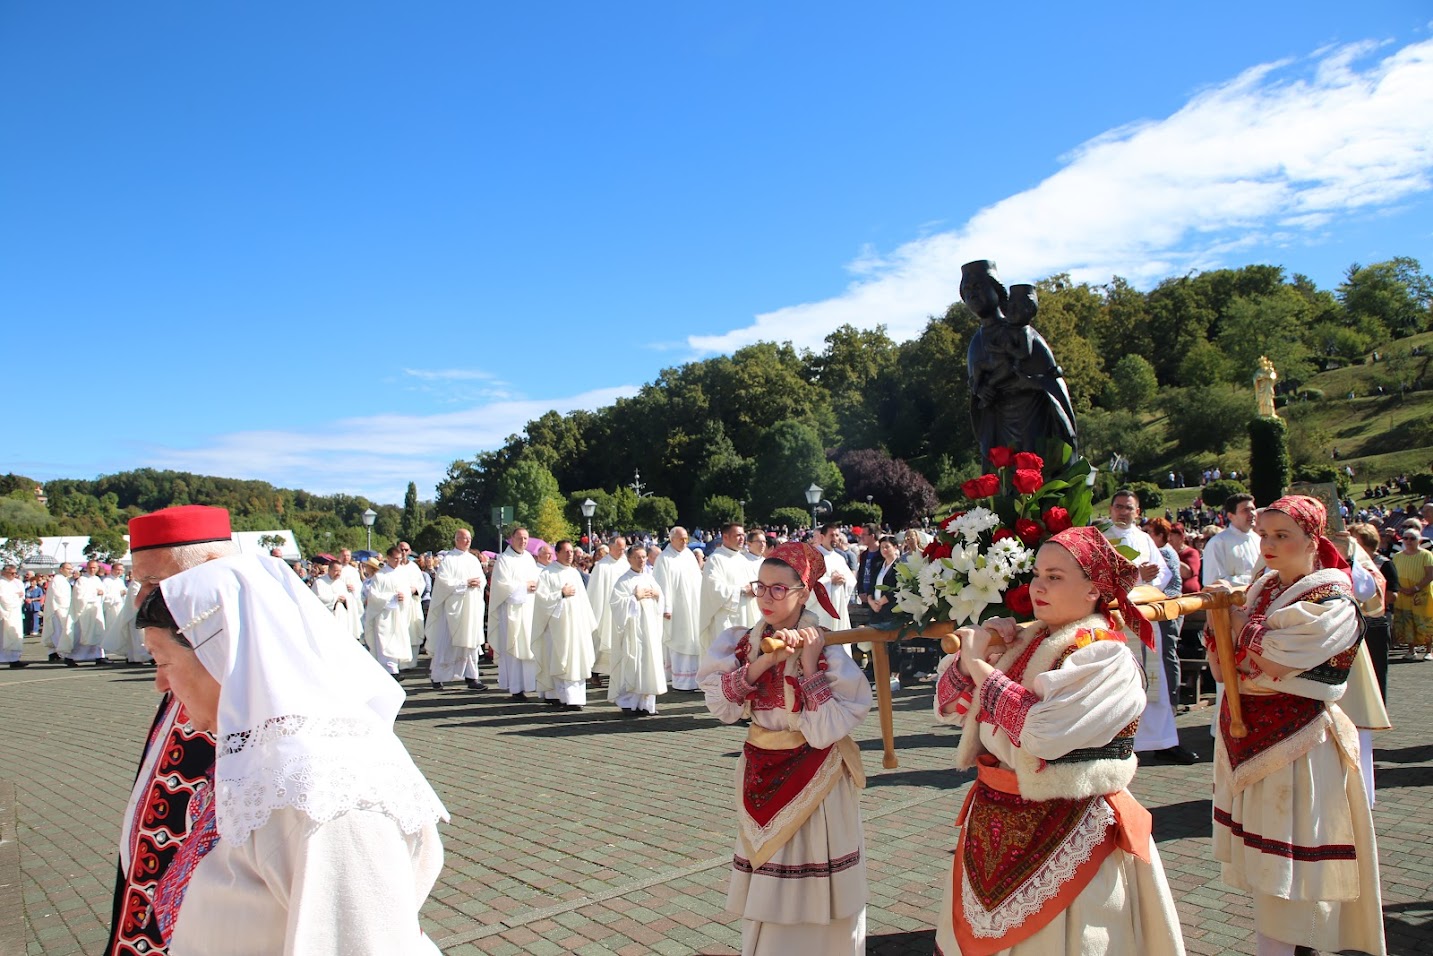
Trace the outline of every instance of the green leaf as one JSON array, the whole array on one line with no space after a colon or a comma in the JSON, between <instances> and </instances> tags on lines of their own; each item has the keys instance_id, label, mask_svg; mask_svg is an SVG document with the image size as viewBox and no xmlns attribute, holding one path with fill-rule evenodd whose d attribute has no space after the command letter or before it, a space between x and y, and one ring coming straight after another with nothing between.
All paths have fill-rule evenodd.
<instances>
[{"instance_id":1,"label":"green leaf","mask_svg":"<svg viewBox=\"0 0 1433 956\"><path fill-rule=\"evenodd\" d=\"M1114 550L1130 561L1138 561L1141 556L1141 551L1127 545L1122 544L1114 546Z\"/></svg>"}]
</instances>

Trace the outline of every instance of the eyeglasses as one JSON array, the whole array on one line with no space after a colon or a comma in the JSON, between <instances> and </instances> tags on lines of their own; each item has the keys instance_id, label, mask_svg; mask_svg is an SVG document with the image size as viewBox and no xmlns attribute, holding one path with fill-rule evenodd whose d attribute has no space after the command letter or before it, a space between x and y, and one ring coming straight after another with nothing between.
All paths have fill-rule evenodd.
<instances>
[{"instance_id":1,"label":"eyeglasses","mask_svg":"<svg viewBox=\"0 0 1433 956\"><path fill-rule=\"evenodd\" d=\"M790 586L778 584L768 585L758 581L752 584L753 593L758 597L769 595L776 601L782 600L792 591L801 590L803 586Z\"/></svg>"}]
</instances>

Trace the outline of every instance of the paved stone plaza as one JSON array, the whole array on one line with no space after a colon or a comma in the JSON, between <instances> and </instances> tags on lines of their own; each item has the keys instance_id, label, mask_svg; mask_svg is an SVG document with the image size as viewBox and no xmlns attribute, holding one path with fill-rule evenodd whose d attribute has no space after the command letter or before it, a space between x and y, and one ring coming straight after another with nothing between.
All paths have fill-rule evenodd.
<instances>
[{"instance_id":1,"label":"paved stone plaza","mask_svg":"<svg viewBox=\"0 0 1433 956\"><path fill-rule=\"evenodd\" d=\"M734 832L732 771L744 732L711 719L697 694L668 693L657 717L630 721L602 702L581 713L551 713L492 692L434 691L414 677L397 730L453 815L444 829L447 866L423 913L426 930L449 956L476 954L730 954L739 943L739 926L722 908ZM119 817L131 784L140 741L155 710L151 669L122 667L70 669L39 663L22 671L0 671L0 954L96 954L107 936ZM899 691L895 710L901 768L883 771L875 713L859 729L870 783L863 797L871 893L868 922L871 954L930 954L941 879L956 837L951 824L970 776L950 769L957 735L930 718L931 684ZM1378 825L1389 952L1408 956L1433 953L1433 736L1426 727L1433 705L1433 664L1396 662L1391 670L1390 707L1397 730L1377 736ZM1252 953L1251 919L1247 901L1221 884L1209 855L1211 775L1207 709L1180 718L1184 743L1204 756L1196 767L1143 766L1132 790L1154 813L1156 838L1177 902L1191 954ZM40 660L32 640L26 656Z\"/></svg>"}]
</instances>

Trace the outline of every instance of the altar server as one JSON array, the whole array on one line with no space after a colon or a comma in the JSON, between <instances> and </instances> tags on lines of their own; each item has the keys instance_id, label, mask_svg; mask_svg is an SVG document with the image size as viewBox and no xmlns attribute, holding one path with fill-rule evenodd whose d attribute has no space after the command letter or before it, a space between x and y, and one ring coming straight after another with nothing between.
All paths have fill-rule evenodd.
<instances>
[{"instance_id":1,"label":"altar server","mask_svg":"<svg viewBox=\"0 0 1433 956\"><path fill-rule=\"evenodd\" d=\"M632 717L657 713L656 698L667 691L662 661L663 595L647 565L646 552L641 544L633 544L627 551L628 570L614 584L610 600L613 622L612 669L606 698Z\"/></svg>"},{"instance_id":2,"label":"altar server","mask_svg":"<svg viewBox=\"0 0 1433 956\"><path fill-rule=\"evenodd\" d=\"M518 527L510 535L507 547L494 563L488 602L488 639L498 660L498 688L507 691L515 701L527 700L526 694L536 692L537 667L532 644L533 598L538 586L538 567L533 557L527 550L529 535L527 528Z\"/></svg>"},{"instance_id":3,"label":"altar server","mask_svg":"<svg viewBox=\"0 0 1433 956\"><path fill-rule=\"evenodd\" d=\"M819 580L826 569L825 557L811 544L788 543L774 548L761 565L755 589L763 623L756 627L733 626L719 634L704 658L700 678L708 709L724 723L750 718L746 742L736 770L739 789L738 828L726 907L743 918L743 955L830 956L865 953L865 912L868 896L859 792L865 781L859 750L850 734L870 710L871 686L848 652L827 645L805 601L813 596L833 618L836 611ZM783 650L762 653L761 641L768 636L783 641Z\"/></svg>"},{"instance_id":4,"label":"altar server","mask_svg":"<svg viewBox=\"0 0 1433 956\"><path fill-rule=\"evenodd\" d=\"M595 675L606 675L611 673L611 654L613 639L613 624L610 603L611 592L616 581L628 568L626 557L626 541L620 534L610 540L608 553L594 564L586 585L590 607L597 624L594 640L595 659L593 669Z\"/></svg>"},{"instance_id":5,"label":"altar server","mask_svg":"<svg viewBox=\"0 0 1433 956\"><path fill-rule=\"evenodd\" d=\"M657 586L663 596L663 631L671 686L679 690L694 691L698 689L696 675L702 650L700 611L702 571L688 546L689 536L685 529L679 526L672 528L668 544L656 561L653 571Z\"/></svg>"},{"instance_id":6,"label":"altar server","mask_svg":"<svg viewBox=\"0 0 1433 956\"><path fill-rule=\"evenodd\" d=\"M66 663L73 667L82 661L94 661L98 663L104 660L103 640L105 629L105 598L104 581L99 575L99 562L92 560L86 563L84 571L74 583L71 602L71 608L74 624L74 643Z\"/></svg>"},{"instance_id":7,"label":"altar server","mask_svg":"<svg viewBox=\"0 0 1433 956\"><path fill-rule=\"evenodd\" d=\"M480 679L479 662L484 639L484 622L486 611L484 592L487 582L480 559L471 552L472 534L467 528L461 528L454 534L454 548L442 554L435 573L425 633L430 655L430 680L434 689L440 689L449 681L463 681L471 690L486 690Z\"/></svg>"},{"instance_id":8,"label":"altar server","mask_svg":"<svg viewBox=\"0 0 1433 956\"><path fill-rule=\"evenodd\" d=\"M730 523L723 529L720 545L712 550L703 569L701 603L701 623L704 649L709 648L717 636L730 627L752 627L761 616L752 586L759 572L759 563L748 560L742 546L745 540L744 527L738 523Z\"/></svg>"},{"instance_id":9,"label":"altar server","mask_svg":"<svg viewBox=\"0 0 1433 956\"><path fill-rule=\"evenodd\" d=\"M584 590L580 573L573 565L575 551L571 540L561 540L554 547L555 559L540 571L533 618L534 650L538 666L537 684L545 703L578 711L587 703L587 680L591 674L595 655L592 638L597 626Z\"/></svg>"},{"instance_id":10,"label":"altar server","mask_svg":"<svg viewBox=\"0 0 1433 956\"><path fill-rule=\"evenodd\" d=\"M365 639L373 656L391 676L398 678L402 667L413 662L412 647L408 627L407 604L414 600L409 579L401 569L403 560L402 550L397 544L387 549L385 562L371 578L365 602Z\"/></svg>"}]
</instances>

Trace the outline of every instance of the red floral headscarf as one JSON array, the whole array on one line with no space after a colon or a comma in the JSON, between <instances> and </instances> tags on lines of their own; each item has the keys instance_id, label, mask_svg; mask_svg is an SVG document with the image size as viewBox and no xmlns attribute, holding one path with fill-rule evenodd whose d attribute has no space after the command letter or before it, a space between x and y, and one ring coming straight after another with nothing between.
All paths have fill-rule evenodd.
<instances>
[{"instance_id":1,"label":"red floral headscarf","mask_svg":"<svg viewBox=\"0 0 1433 956\"><path fill-rule=\"evenodd\" d=\"M1341 570L1351 577L1351 570L1348 560L1326 536L1327 514L1325 506L1317 498L1303 495L1287 495L1277 500L1265 509L1283 513L1293 520L1304 533L1315 539L1317 547L1316 558L1318 568L1331 568Z\"/></svg>"},{"instance_id":2,"label":"red floral headscarf","mask_svg":"<svg viewBox=\"0 0 1433 956\"><path fill-rule=\"evenodd\" d=\"M1130 600L1128 591L1138 583L1139 575L1134 565L1115 550L1099 530L1093 527L1074 527L1055 534L1047 541L1062 547L1069 552L1093 584L1104 602L1114 601L1129 628L1133 628L1146 646L1154 650L1154 628Z\"/></svg>"},{"instance_id":3,"label":"red floral headscarf","mask_svg":"<svg viewBox=\"0 0 1433 956\"><path fill-rule=\"evenodd\" d=\"M765 555L765 560L782 562L793 570L804 585L812 591L821 607L833 618L840 618L839 614L835 608L825 587L820 581L826 570L825 558L821 551L810 543L798 542L788 542L779 545Z\"/></svg>"}]
</instances>

